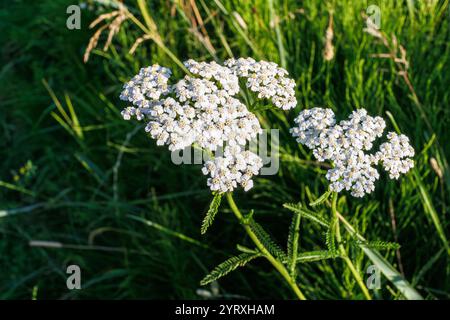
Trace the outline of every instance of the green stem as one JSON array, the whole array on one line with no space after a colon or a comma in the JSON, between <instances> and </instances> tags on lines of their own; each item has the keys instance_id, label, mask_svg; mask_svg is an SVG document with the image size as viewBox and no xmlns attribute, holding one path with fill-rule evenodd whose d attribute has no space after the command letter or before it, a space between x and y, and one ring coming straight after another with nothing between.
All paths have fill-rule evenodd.
<instances>
[{"instance_id":1,"label":"green stem","mask_svg":"<svg viewBox=\"0 0 450 320\"><path fill-rule=\"evenodd\" d=\"M259 240L256 235L246 223L244 218L242 214L239 210L233 198L231 193L227 193L226 196L231 209L241 224L256 246L264 256L273 266L281 275L287 282L292 289L300 300L306 300L306 298L297 285L295 281L289 274L289 273L282 263L275 259Z\"/></svg>"},{"instance_id":2,"label":"green stem","mask_svg":"<svg viewBox=\"0 0 450 320\"><path fill-rule=\"evenodd\" d=\"M335 219L335 229L336 239L338 244L338 248L341 256L347 265L367 300L373 300L359 273L349 257L343 244L341 235L340 230L340 221L337 212L337 202L338 194L335 192L333 192L332 197L332 212Z\"/></svg>"}]
</instances>

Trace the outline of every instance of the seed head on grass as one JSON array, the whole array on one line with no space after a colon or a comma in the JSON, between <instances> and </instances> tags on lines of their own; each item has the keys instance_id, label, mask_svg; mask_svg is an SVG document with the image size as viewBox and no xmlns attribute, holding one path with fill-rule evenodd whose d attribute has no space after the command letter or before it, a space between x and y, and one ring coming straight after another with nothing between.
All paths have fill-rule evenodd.
<instances>
[{"instance_id":1,"label":"seed head on grass","mask_svg":"<svg viewBox=\"0 0 450 320\"><path fill-rule=\"evenodd\" d=\"M109 30L107 38L103 47L103 51L107 51L107 50L111 44L113 37L118 33L123 22L128 19L128 11L122 3L118 3L120 8L111 12L103 14L97 17L89 26L90 29L92 29L100 23L106 21L104 25L98 28L97 30L91 38L85 51L83 59L84 63L88 62L90 55L93 49L97 48L98 41L102 33L105 29Z\"/></svg>"}]
</instances>

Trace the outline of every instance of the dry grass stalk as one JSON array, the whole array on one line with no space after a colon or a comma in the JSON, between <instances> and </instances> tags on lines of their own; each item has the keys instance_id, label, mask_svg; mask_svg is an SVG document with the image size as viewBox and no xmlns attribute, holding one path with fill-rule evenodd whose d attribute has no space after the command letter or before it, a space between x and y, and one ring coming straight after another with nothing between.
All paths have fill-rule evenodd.
<instances>
[{"instance_id":1,"label":"dry grass stalk","mask_svg":"<svg viewBox=\"0 0 450 320\"><path fill-rule=\"evenodd\" d=\"M421 105L420 104L418 97L412 85L408 71L410 64L406 57L407 55L406 49L399 43L396 36L392 35L390 40L383 32L379 30L377 25L364 13L362 13L363 18L366 22L367 27L363 30L381 41L383 45L389 52L378 54L374 54L370 56L378 58L384 58L392 60L396 65L397 70L397 74L403 78L409 89L417 105Z\"/></svg>"},{"instance_id":2,"label":"dry grass stalk","mask_svg":"<svg viewBox=\"0 0 450 320\"><path fill-rule=\"evenodd\" d=\"M280 24L282 20L278 15L274 15L273 19L270 20L269 25L271 29L272 27L272 29L276 27Z\"/></svg>"},{"instance_id":3,"label":"dry grass stalk","mask_svg":"<svg viewBox=\"0 0 450 320\"><path fill-rule=\"evenodd\" d=\"M407 57L407 51L398 41L395 35L391 35L391 40L382 32L378 28L368 16L363 11L361 14L366 23L367 26L364 31L380 40L388 51L387 53L376 54L372 55L373 57L390 59L395 63L398 75L404 80L410 92L413 101L417 107L422 118L431 134L436 134L433 126L429 120L413 86L408 71L410 64L406 57ZM447 172L448 168L448 164L440 142L436 137L437 145L442 158L444 168L443 172Z\"/></svg>"},{"instance_id":4,"label":"dry grass stalk","mask_svg":"<svg viewBox=\"0 0 450 320\"><path fill-rule=\"evenodd\" d=\"M430 157L430 164L433 170L439 178L440 179L442 180L444 176L443 172L437 161L433 156L431 159Z\"/></svg>"},{"instance_id":5,"label":"dry grass stalk","mask_svg":"<svg viewBox=\"0 0 450 320\"><path fill-rule=\"evenodd\" d=\"M328 28L327 26L325 37L325 47L323 52L323 56L326 61L330 61L334 58L335 52L335 50L333 44L334 33L333 24L333 14L334 13L330 12L329 17Z\"/></svg>"},{"instance_id":6,"label":"dry grass stalk","mask_svg":"<svg viewBox=\"0 0 450 320\"><path fill-rule=\"evenodd\" d=\"M269 24L270 28L274 28L282 23L287 22L291 20L295 20L297 17L297 15L302 15L306 14L304 8L298 8L289 12L284 16L275 16L274 19L269 22ZM260 26L265 26L255 8L254 12L258 20Z\"/></svg>"},{"instance_id":7,"label":"dry grass stalk","mask_svg":"<svg viewBox=\"0 0 450 320\"><path fill-rule=\"evenodd\" d=\"M205 27L205 24L203 20L196 4L196 0L187 0L183 1L180 1L179 4L182 10L188 18L191 24L191 28L189 28L189 31L194 34L211 54L215 55L216 50L212 44L211 40Z\"/></svg>"},{"instance_id":8,"label":"dry grass stalk","mask_svg":"<svg viewBox=\"0 0 450 320\"><path fill-rule=\"evenodd\" d=\"M90 29L94 28L95 26L104 20L110 19L119 14L119 10L117 10L112 12L103 14L96 18L89 26Z\"/></svg>"},{"instance_id":9,"label":"dry grass stalk","mask_svg":"<svg viewBox=\"0 0 450 320\"><path fill-rule=\"evenodd\" d=\"M102 33L105 29L109 30L107 39L103 47L103 51L107 50L111 44L113 38L119 31L122 24L128 17L128 11L124 5L120 2L119 9L108 13L102 14L95 19L89 26L91 29L95 27L100 23L104 21L108 21L104 25L99 28L90 39L87 47L84 54L83 59L84 63L88 62L92 50L96 48L98 44L99 39Z\"/></svg>"},{"instance_id":10,"label":"dry grass stalk","mask_svg":"<svg viewBox=\"0 0 450 320\"><path fill-rule=\"evenodd\" d=\"M84 63L88 63L87 62L89 59L90 54L93 49L97 46L98 42L98 41L103 30L107 28L107 25L104 25L98 29L90 39L87 47L85 51L83 59Z\"/></svg>"},{"instance_id":11,"label":"dry grass stalk","mask_svg":"<svg viewBox=\"0 0 450 320\"><path fill-rule=\"evenodd\" d=\"M406 49L398 42L397 37L393 34L390 39L382 32L378 28L368 16L364 13L361 13L366 22L366 27L364 31L380 40L388 52L384 53L371 55L372 57L389 59L394 62L397 70L397 74L404 80L418 109L430 132L434 132L433 128L427 117L425 112L413 86L408 71L410 64L406 57L407 53Z\"/></svg>"},{"instance_id":12,"label":"dry grass stalk","mask_svg":"<svg viewBox=\"0 0 450 320\"><path fill-rule=\"evenodd\" d=\"M232 12L232 13L235 19L240 26L243 30L247 30L248 29L247 25L245 21L239 13L235 11Z\"/></svg>"},{"instance_id":13,"label":"dry grass stalk","mask_svg":"<svg viewBox=\"0 0 450 320\"><path fill-rule=\"evenodd\" d=\"M129 51L129 54L133 55L138 47L140 47L138 46L144 42L144 41L152 39L152 36L148 34L146 34L142 36L136 39L136 40Z\"/></svg>"},{"instance_id":14,"label":"dry grass stalk","mask_svg":"<svg viewBox=\"0 0 450 320\"><path fill-rule=\"evenodd\" d=\"M121 25L127 18L126 14L124 14L120 13L109 25L109 32L107 40L103 48L103 51L106 51L110 45L115 34L117 34L119 30Z\"/></svg>"}]
</instances>

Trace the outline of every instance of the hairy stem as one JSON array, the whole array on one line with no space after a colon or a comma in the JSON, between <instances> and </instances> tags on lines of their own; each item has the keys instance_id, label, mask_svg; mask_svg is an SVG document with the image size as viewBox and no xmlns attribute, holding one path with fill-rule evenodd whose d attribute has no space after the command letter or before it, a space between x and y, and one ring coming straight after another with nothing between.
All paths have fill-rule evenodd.
<instances>
[{"instance_id":1,"label":"hairy stem","mask_svg":"<svg viewBox=\"0 0 450 320\"><path fill-rule=\"evenodd\" d=\"M231 209L236 217L242 225L245 230L256 246L259 250L264 256L273 266L281 275L292 289L300 300L306 300L306 298L297 285L295 281L291 276L283 264L272 256L270 253L259 240L256 235L246 223L244 218L242 214L235 203L231 193L227 193L226 196Z\"/></svg>"},{"instance_id":2,"label":"hairy stem","mask_svg":"<svg viewBox=\"0 0 450 320\"><path fill-rule=\"evenodd\" d=\"M336 238L338 245L338 249L341 256L347 265L354 277L357 283L358 284L367 300L372 300L371 296L360 275L356 268L349 257L343 244L341 235L340 230L340 221L337 212L337 202L338 194L335 192L333 192L332 197L332 211L333 215L336 219L335 220L335 230Z\"/></svg>"}]
</instances>

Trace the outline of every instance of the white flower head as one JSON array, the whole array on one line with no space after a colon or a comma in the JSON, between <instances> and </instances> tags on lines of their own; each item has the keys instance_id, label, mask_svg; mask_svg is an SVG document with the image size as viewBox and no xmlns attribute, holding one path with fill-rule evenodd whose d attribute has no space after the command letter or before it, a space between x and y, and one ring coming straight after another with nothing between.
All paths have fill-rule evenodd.
<instances>
[{"instance_id":1,"label":"white flower head","mask_svg":"<svg viewBox=\"0 0 450 320\"><path fill-rule=\"evenodd\" d=\"M236 98L231 95L238 92L238 79L230 70L215 63L197 63L190 59L186 64L191 71L205 78L198 78L187 76L173 85L167 85L171 73L169 69L155 65L151 67L141 69L138 75L126 84L120 98L134 104L124 109L121 114L126 121L132 118L139 120L148 120L146 131L156 140L158 145L167 145L170 151L183 149L195 143L202 148L214 151L225 143L232 145L244 145L262 131L258 119ZM230 77L227 81L225 76Z\"/></svg>"},{"instance_id":2,"label":"white flower head","mask_svg":"<svg viewBox=\"0 0 450 320\"><path fill-rule=\"evenodd\" d=\"M208 175L207 185L211 188L212 191L225 192L229 192L234 190L239 184L246 191L253 187L252 177L258 174L263 164L262 159L257 155L249 151L244 151L238 146L233 147L227 146L224 153L223 157L217 157L212 160L206 162L202 170L203 174Z\"/></svg>"},{"instance_id":3,"label":"white flower head","mask_svg":"<svg viewBox=\"0 0 450 320\"><path fill-rule=\"evenodd\" d=\"M375 181L379 179L379 173L374 166L380 163L389 174L390 178L398 178L401 173L407 173L414 165L413 159L414 151L406 136L390 132L387 136L389 141L381 145L379 151L374 154L365 153L373 148L373 143L377 137L381 137L386 126L382 118L369 116L365 109L360 109L353 112L348 119L337 124L332 109L313 108L301 112L295 120L297 126L291 129L291 134L302 144L313 150L313 154L319 161L323 162L328 160L332 162L333 168L327 171L326 177L330 182L330 190L337 192L344 190L350 191L353 196L362 197L366 194L373 192L375 188Z\"/></svg>"},{"instance_id":4,"label":"white flower head","mask_svg":"<svg viewBox=\"0 0 450 320\"><path fill-rule=\"evenodd\" d=\"M152 99L157 100L161 96L169 92L168 81L171 75L171 70L167 68L157 65L153 65L146 68L142 68L138 74L132 78L129 82L125 84L120 97L123 100L131 102L139 107L146 107L143 105L146 97Z\"/></svg>"},{"instance_id":5,"label":"white flower head","mask_svg":"<svg viewBox=\"0 0 450 320\"><path fill-rule=\"evenodd\" d=\"M230 69L226 67L222 66L215 62L198 62L192 59L187 60L183 63L189 71L194 75L198 75L205 79L210 80L212 79L220 83L222 89L226 91L228 94L233 95L237 94L240 90L239 85L239 81L237 75Z\"/></svg>"},{"instance_id":6,"label":"white flower head","mask_svg":"<svg viewBox=\"0 0 450 320\"><path fill-rule=\"evenodd\" d=\"M172 85L168 82L172 73L170 69L155 65L141 69L139 73L124 85L120 98L132 104L120 112L125 120L135 119L148 122L145 129L159 146L166 145L170 151L180 150L193 144L213 152L226 145L227 147L224 157L218 157L212 162L208 162L202 170L206 174L210 174L208 181L211 190L223 192L230 191L240 185L246 190L252 187L252 176L257 174L262 165L262 160L254 154L241 150L244 146L262 132L258 118L236 97L240 90L238 77L245 77L250 90L257 92L259 97L270 99L278 108L287 109L295 107L296 103L294 88L296 83L287 76L287 71L272 63L263 61L257 62L250 59L238 59L236 64L230 59L224 66L214 62L197 62L191 59L183 63L190 73Z\"/></svg>"},{"instance_id":7,"label":"white flower head","mask_svg":"<svg viewBox=\"0 0 450 320\"><path fill-rule=\"evenodd\" d=\"M296 137L298 142L305 145L310 148L313 149L320 146L320 134L323 130L335 125L335 115L331 109L314 108L305 110L299 114L299 115L294 121L298 125L291 129L291 134Z\"/></svg>"},{"instance_id":8,"label":"white flower head","mask_svg":"<svg viewBox=\"0 0 450 320\"><path fill-rule=\"evenodd\" d=\"M247 79L247 87L252 91L258 93L258 98L265 98L271 100L275 106L284 110L292 109L298 104L295 95L295 88L296 84L294 80L288 77L288 73L285 69L281 68L274 62L258 61L258 62L251 58L240 58L238 59L228 59L224 64L232 70L238 77L242 77Z\"/></svg>"},{"instance_id":9,"label":"white flower head","mask_svg":"<svg viewBox=\"0 0 450 320\"><path fill-rule=\"evenodd\" d=\"M399 135L393 132L389 132L387 136L389 141L384 143L380 147L380 151L376 153L377 160L382 163L383 167L389 174L390 178L394 179L398 179L400 175L407 173L410 169L414 167L414 161L410 158L414 157L415 152L409 142L409 138L403 134Z\"/></svg>"}]
</instances>

